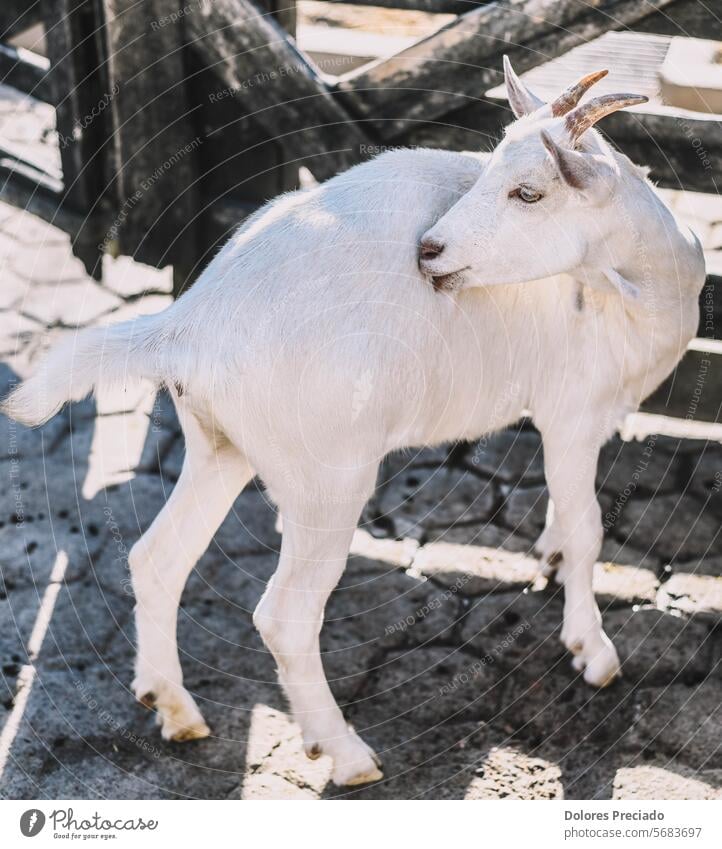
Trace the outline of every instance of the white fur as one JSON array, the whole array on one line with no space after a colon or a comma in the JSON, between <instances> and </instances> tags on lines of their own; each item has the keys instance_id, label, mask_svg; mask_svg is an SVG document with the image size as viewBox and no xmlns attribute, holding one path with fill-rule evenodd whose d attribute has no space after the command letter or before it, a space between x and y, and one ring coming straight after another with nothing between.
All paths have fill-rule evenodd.
<instances>
[{"instance_id":1,"label":"white fur","mask_svg":"<svg viewBox=\"0 0 722 849\"><path fill-rule=\"evenodd\" d=\"M698 243L678 226L640 171L590 129L578 160L569 161L586 181L583 189L568 186L539 137L542 128L563 147L563 124L541 112L517 120L491 157L420 150L389 152L314 189L280 197L244 223L188 292L161 314L111 328L81 333L4 404L8 414L36 424L104 378L148 376L170 387L187 437L187 460L174 494L130 555L138 605L137 695L157 705L164 736L187 740L209 732L183 682L174 634L177 606L187 576L239 491L255 472L261 476L283 515L284 533L279 567L253 617L272 653L310 756L331 754L337 783L357 783L381 777L374 754L346 724L325 680L317 643L326 600L340 577L360 511L373 490L379 461L393 449L478 437L517 420L528 409L542 434L553 518L539 543L546 561L561 552L565 595L563 639L588 682L602 687L618 673L618 656L603 630L590 579L603 536L594 482L598 451L620 421L671 372L696 329L704 268ZM417 253L421 237L444 243L444 252L418 270ZM542 191L545 197L530 206L508 194L523 183ZM429 278L443 276L449 291L436 292Z\"/></svg>"}]
</instances>

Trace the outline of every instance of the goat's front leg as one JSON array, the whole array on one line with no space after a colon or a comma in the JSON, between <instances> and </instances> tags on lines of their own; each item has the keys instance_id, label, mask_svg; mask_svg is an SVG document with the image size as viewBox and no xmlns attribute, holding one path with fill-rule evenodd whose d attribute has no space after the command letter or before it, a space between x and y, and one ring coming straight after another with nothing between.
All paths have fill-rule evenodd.
<instances>
[{"instance_id":1,"label":"goat's front leg","mask_svg":"<svg viewBox=\"0 0 722 849\"><path fill-rule=\"evenodd\" d=\"M600 444L587 431L544 434L545 471L554 513L548 540L553 549L561 554L560 575L565 595L562 641L574 655L573 666L579 671L584 670L584 678L591 685L601 687L611 683L620 671L618 656L613 645L603 630L601 615L594 596L592 584L594 567L602 545L601 511L595 494L595 478Z\"/></svg>"},{"instance_id":2,"label":"goat's front leg","mask_svg":"<svg viewBox=\"0 0 722 849\"><path fill-rule=\"evenodd\" d=\"M323 505L313 511L304 511L304 518L284 512L283 540L279 565L254 614L254 622L277 662L280 681L289 699L294 720L301 726L306 754L313 759L325 753L333 758L333 782L339 785L361 784L382 778L379 761L374 753L347 724L328 686L320 656L319 637L326 602L344 570L351 540L363 503L351 505Z\"/></svg>"}]
</instances>

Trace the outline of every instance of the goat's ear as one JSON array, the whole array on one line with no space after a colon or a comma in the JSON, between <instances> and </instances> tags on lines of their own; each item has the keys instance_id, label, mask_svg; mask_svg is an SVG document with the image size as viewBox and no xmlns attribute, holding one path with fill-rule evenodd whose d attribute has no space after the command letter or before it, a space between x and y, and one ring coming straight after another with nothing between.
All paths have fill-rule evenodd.
<instances>
[{"instance_id":1,"label":"goat's ear","mask_svg":"<svg viewBox=\"0 0 722 849\"><path fill-rule=\"evenodd\" d=\"M610 267L603 270L603 272L608 281L618 290L623 297L634 300L638 300L641 293L639 287L627 279L614 269Z\"/></svg>"},{"instance_id":2,"label":"goat's ear","mask_svg":"<svg viewBox=\"0 0 722 849\"><path fill-rule=\"evenodd\" d=\"M541 138L544 145L564 182L576 189L585 190L591 188L596 176L596 172L590 160L589 155L566 149L559 146L546 131L541 131Z\"/></svg>"},{"instance_id":3,"label":"goat's ear","mask_svg":"<svg viewBox=\"0 0 722 849\"><path fill-rule=\"evenodd\" d=\"M541 107L546 105L544 101L532 93L519 78L512 67L510 61L506 55L503 56L503 64L506 90L509 103L516 118L534 112Z\"/></svg>"}]
</instances>

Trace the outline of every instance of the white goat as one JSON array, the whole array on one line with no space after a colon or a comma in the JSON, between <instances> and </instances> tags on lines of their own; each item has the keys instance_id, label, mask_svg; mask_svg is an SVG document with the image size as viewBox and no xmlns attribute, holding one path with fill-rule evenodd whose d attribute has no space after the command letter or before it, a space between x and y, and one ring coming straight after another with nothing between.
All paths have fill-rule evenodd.
<instances>
[{"instance_id":1,"label":"white goat","mask_svg":"<svg viewBox=\"0 0 722 849\"><path fill-rule=\"evenodd\" d=\"M274 657L309 757L332 755L336 784L356 784L381 778L378 758L345 722L325 679L318 647L324 607L344 568L351 538L384 454L402 448L473 438L513 422L528 409L542 434L547 482L555 509L538 545L546 565L559 563L565 591L563 639L590 685L605 686L619 672L617 653L604 632L592 589L592 567L599 553L603 530L594 486L598 452L617 424L673 370L698 326L698 297L704 278L703 254L694 236L680 228L638 168L606 143L591 125L605 114L645 98L611 94L577 105L585 90L603 74L591 74L547 106L526 89L506 63L507 89L517 120L490 156L419 150L388 152L313 189L280 197L243 224L188 292L162 313L107 328L84 331L51 354L37 373L4 402L7 414L32 425L48 419L69 399L80 399L98 383L148 377L170 390L184 430L187 454L180 479L168 502L129 555L137 606L138 651L134 689L140 701L156 706L165 739L190 740L210 733L183 681L175 637L177 608L186 579L243 486L258 473L284 518L280 563L253 618ZM366 375L371 374L370 396L362 406L352 389Z\"/></svg>"}]
</instances>

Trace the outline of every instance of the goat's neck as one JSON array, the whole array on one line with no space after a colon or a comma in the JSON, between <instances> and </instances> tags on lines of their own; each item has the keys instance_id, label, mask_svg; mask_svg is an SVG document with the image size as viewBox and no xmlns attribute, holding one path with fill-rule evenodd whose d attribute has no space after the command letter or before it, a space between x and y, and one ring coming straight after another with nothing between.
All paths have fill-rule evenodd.
<instances>
[{"instance_id":1,"label":"goat's neck","mask_svg":"<svg viewBox=\"0 0 722 849\"><path fill-rule=\"evenodd\" d=\"M683 309L696 303L704 278L703 256L697 238L685 227L681 227L647 181L627 170L633 166L626 163L623 167L627 172L620 191L615 197L609 231L595 249L591 249L584 264L574 275L581 282L596 288L611 291L610 272L619 276L631 285L624 296L627 313L650 317L654 313ZM635 299L631 294L636 288L639 296Z\"/></svg>"}]
</instances>

